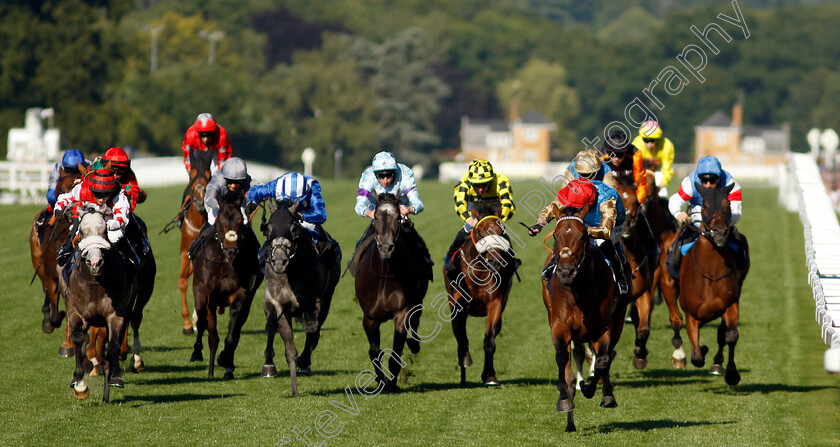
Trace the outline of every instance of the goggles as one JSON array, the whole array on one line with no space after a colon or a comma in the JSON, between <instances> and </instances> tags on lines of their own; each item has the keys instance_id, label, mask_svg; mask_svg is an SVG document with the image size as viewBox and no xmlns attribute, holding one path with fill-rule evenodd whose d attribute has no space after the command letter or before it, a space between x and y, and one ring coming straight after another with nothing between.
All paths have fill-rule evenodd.
<instances>
[{"instance_id":1,"label":"goggles","mask_svg":"<svg viewBox=\"0 0 840 447\"><path fill-rule=\"evenodd\" d=\"M699 178L702 183L717 183L719 179L719 176L715 174L702 174L698 176L700 177Z\"/></svg>"},{"instance_id":2,"label":"goggles","mask_svg":"<svg viewBox=\"0 0 840 447\"><path fill-rule=\"evenodd\" d=\"M655 138L642 138L643 142L648 143L652 143L657 141L657 139Z\"/></svg>"},{"instance_id":3,"label":"goggles","mask_svg":"<svg viewBox=\"0 0 840 447\"><path fill-rule=\"evenodd\" d=\"M383 172L378 172L375 174L377 179L381 179L394 178L396 174L392 171L381 171Z\"/></svg>"}]
</instances>

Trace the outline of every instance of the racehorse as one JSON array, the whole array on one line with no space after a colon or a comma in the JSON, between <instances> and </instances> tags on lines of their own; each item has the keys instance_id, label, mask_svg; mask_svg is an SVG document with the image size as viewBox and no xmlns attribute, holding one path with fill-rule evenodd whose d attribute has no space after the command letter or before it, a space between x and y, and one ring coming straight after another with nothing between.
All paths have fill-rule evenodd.
<instances>
[{"instance_id":1,"label":"racehorse","mask_svg":"<svg viewBox=\"0 0 840 447\"><path fill-rule=\"evenodd\" d=\"M377 371L376 376L381 388L397 391L397 375L405 364L401 357L406 342L413 354L419 352L420 347L419 338L415 338L421 313L419 307L427 291L429 279L416 253L411 252L415 247L400 236L403 231L399 206L399 196L387 193L377 194L374 190L372 197L376 205L374 212L375 248L369 247L360 256L355 277L355 289L357 298L363 313L363 325L369 344L369 357ZM390 351L389 370L383 371L381 361L385 354L380 349L380 325L390 319L394 320L393 350L385 350ZM413 334L407 338L408 330Z\"/></svg>"},{"instance_id":2,"label":"racehorse","mask_svg":"<svg viewBox=\"0 0 840 447\"><path fill-rule=\"evenodd\" d=\"M259 244L250 226L246 224L240 208L244 199L242 191L222 193L218 216L213 226L213 236L197 249L193 262L193 290L197 320L197 337L190 361L202 361L203 335L207 329L210 357L208 378L214 377L214 363L219 342L217 327L217 310L230 306L229 328L224 347L218 358L218 365L225 368L224 379L233 379L234 363L234 353L239 341L241 329L248 317L253 298L263 279L263 275L260 271L258 258Z\"/></svg>"},{"instance_id":3,"label":"racehorse","mask_svg":"<svg viewBox=\"0 0 840 447\"><path fill-rule=\"evenodd\" d=\"M62 245L68 234L69 221L61 219L51 219L44 223L43 238L39 239L38 230L35 224L37 216L31 230L29 238L32 264L40 280L44 294L42 330L47 333L52 333L55 328L60 327L66 313L59 310L59 298L57 264L56 257L58 248ZM63 194L72 190L75 182L86 172L86 168L80 164L78 173L66 172L63 167L59 168L59 177L56 187L56 196ZM58 353L65 358L73 355L73 346L70 339L70 331L66 329L64 341Z\"/></svg>"},{"instance_id":4,"label":"racehorse","mask_svg":"<svg viewBox=\"0 0 840 447\"><path fill-rule=\"evenodd\" d=\"M191 167L190 172L189 193L185 199L180 212L183 216L183 221L181 228L180 261L181 268L178 283L181 299L181 312L183 320L182 331L184 335L190 335L194 333L186 298L189 277L193 272L193 265L188 256L188 251L192 243L200 233L201 229L207 221L207 215L204 202L206 188L211 178L211 171L212 151L196 152L192 151L190 155Z\"/></svg>"},{"instance_id":5,"label":"racehorse","mask_svg":"<svg viewBox=\"0 0 840 447\"><path fill-rule=\"evenodd\" d=\"M466 386L466 368L472 365L466 329L467 316L487 317L484 344L485 360L481 378L485 386L499 385L493 361L496 345L496 336L500 333L502 322L501 317L506 305L512 285L512 279L515 269L515 257L511 249L510 242L502 236L505 231L504 225L500 219L501 211L499 204L484 203L472 208L472 214L478 221L469 238L460 249L459 274L454 278L447 278L446 288L448 293L450 308L453 315L452 329L457 342L458 361L461 372L461 385Z\"/></svg>"},{"instance_id":6,"label":"racehorse","mask_svg":"<svg viewBox=\"0 0 840 447\"><path fill-rule=\"evenodd\" d=\"M263 377L274 377L277 373L274 363L274 338L278 330L284 342L287 363L290 371L292 395L297 395L297 373L311 375L311 356L320 339L320 330L328 314L333 294L340 276L341 250L336 246L335 251L319 256L309 232L300 223L296 215L300 202L280 201L271 216L265 232L268 240L266 257L265 290L264 308L266 316L267 343L265 353L265 362L261 373ZM305 322L306 340L302 355L298 357L292 326L292 317L302 318Z\"/></svg>"},{"instance_id":7,"label":"racehorse","mask_svg":"<svg viewBox=\"0 0 840 447\"><path fill-rule=\"evenodd\" d=\"M106 228L104 216L96 212L83 213L80 219L80 242L72 260L59 271L61 287L66 298L68 325L72 334L76 363L71 386L77 399L88 398L89 390L84 380L84 352L82 347L87 329L92 326L108 328L108 350L103 399L106 404L110 402L110 386L123 387L119 358L119 351L125 331L126 320L136 304L136 267L116 250L106 238ZM66 281L62 269L72 269Z\"/></svg>"},{"instance_id":8,"label":"racehorse","mask_svg":"<svg viewBox=\"0 0 840 447\"><path fill-rule=\"evenodd\" d=\"M633 305L630 312L632 321L636 330L636 334L633 364L636 369L646 368L648 351L646 347L650 332L650 319L653 307L654 276L659 264L659 256L650 253L650 248L644 242L650 239L650 235L641 233L649 231L641 220L646 218L641 211L632 177L617 176L616 189L622 201L626 214L625 229L622 239L625 255L632 270L633 278L631 282L630 298Z\"/></svg>"},{"instance_id":9,"label":"racehorse","mask_svg":"<svg viewBox=\"0 0 840 447\"><path fill-rule=\"evenodd\" d=\"M679 279L672 282L673 286L663 286L663 295L669 308L669 317L674 334L672 341L675 348L672 362L676 362L681 356L684 365L685 360L680 333L683 323L677 304L678 296L680 306L685 314L687 332L692 349L691 360L695 367L704 367L708 346L699 346L699 329L703 325L721 316L722 320L717 332L718 351L714 357L710 374L724 374L722 365L724 344L729 347L729 355L725 373L725 381L728 385L733 386L740 382L740 376L734 361L735 346L739 337L737 326L739 315L739 300L744 279L749 270L748 246L744 235L745 265L739 269L736 263L736 255L726 240L732 231L730 203L728 197L733 185L723 188L707 188L695 185L703 200L700 235L681 260ZM669 276L663 262L660 266L661 275Z\"/></svg>"},{"instance_id":10,"label":"racehorse","mask_svg":"<svg viewBox=\"0 0 840 447\"><path fill-rule=\"evenodd\" d=\"M594 374L589 385L582 380L579 385L584 396L590 399L594 396L599 380L603 379L603 392L602 407L611 408L617 406L609 374L615 347L623 329L627 301L619 294L609 266L597 247L592 244L583 220L588 209L565 208L562 212L555 207L553 212L558 222L553 232L554 242L546 265L553 256L557 266L548 282L543 280L543 299L547 310L552 340L555 348L555 358L558 368L558 388L560 395L556 407L558 411L567 413L567 432L576 430L573 417L575 386L575 377L572 372L570 354L570 343L574 341L575 348L574 353L576 364L581 365L584 356L583 345L588 342L593 343L596 353Z\"/></svg>"},{"instance_id":11,"label":"racehorse","mask_svg":"<svg viewBox=\"0 0 840 447\"><path fill-rule=\"evenodd\" d=\"M119 356L120 360L126 360L129 350L127 339L127 329L130 324L133 335L133 341L131 349L132 356L129 363L130 371L135 372L141 372L144 368L144 364L140 354L142 347L139 337L139 327L143 318L143 310L153 294L156 271L156 260L150 246L146 255L139 257L140 261L137 272L137 297L134 305L127 316L128 322L122 335L122 342ZM87 361L85 361L85 369L90 371L90 375L96 375L101 372L101 366L104 360L103 349L106 336L106 332L103 328L90 327L90 341L87 351ZM136 214L132 213L130 219L136 220L137 225L144 235L148 233L146 225Z\"/></svg>"},{"instance_id":12,"label":"racehorse","mask_svg":"<svg viewBox=\"0 0 840 447\"><path fill-rule=\"evenodd\" d=\"M643 213L647 219L654 237L657 241L660 252L658 264L662 265L666 262L667 256L667 251L677 234L677 228L676 223L668 209L667 200L658 196L659 190L655 183L653 171L647 171L646 178L649 194L643 206ZM651 285L651 295L653 296L657 286L661 291L663 282L668 283L670 279L668 274L661 275L658 267L654 272L654 276Z\"/></svg>"}]
</instances>

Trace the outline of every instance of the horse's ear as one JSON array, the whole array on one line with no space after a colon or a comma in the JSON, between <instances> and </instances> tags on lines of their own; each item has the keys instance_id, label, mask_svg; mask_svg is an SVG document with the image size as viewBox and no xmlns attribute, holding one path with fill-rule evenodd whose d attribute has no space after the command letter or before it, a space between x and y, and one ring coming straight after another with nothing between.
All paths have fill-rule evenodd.
<instances>
[{"instance_id":1,"label":"horse's ear","mask_svg":"<svg viewBox=\"0 0 840 447\"><path fill-rule=\"evenodd\" d=\"M293 204L288 208L290 213L294 215L295 214L296 214L298 208L300 204L301 203L297 200L295 200Z\"/></svg>"},{"instance_id":2,"label":"horse's ear","mask_svg":"<svg viewBox=\"0 0 840 447\"><path fill-rule=\"evenodd\" d=\"M500 206L496 211L494 214L498 217L501 218L503 209L504 208Z\"/></svg>"},{"instance_id":3,"label":"horse's ear","mask_svg":"<svg viewBox=\"0 0 840 447\"><path fill-rule=\"evenodd\" d=\"M83 177L84 176L87 175L88 169L89 168L84 165L85 164L79 163L78 166L79 171Z\"/></svg>"},{"instance_id":4,"label":"horse's ear","mask_svg":"<svg viewBox=\"0 0 840 447\"><path fill-rule=\"evenodd\" d=\"M399 200L401 196L401 191L398 190L395 195L395 200L398 201L399 201Z\"/></svg>"},{"instance_id":5,"label":"horse's ear","mask_svg":"<svg viewBox=\"0 0 840 447\"><path fill-rule=\"evenodd\" d=\"M375 189L371 191L371 195L372 199L375 204L378 203L379 199L379 196L375 190Z\"/></svg>"},{"instance_id":6,"label":"horse's ear","mask_svg":"<svg viewBox=\"0 0 840 447\"><path fill-rule=\"evenodd\" d=\"M727 186L722 189L726 194L727 198L736 184L733 183Z\"/></svg>"},{"instance_id":7,"label":"horse's ear","mask_svg":"<svg viewBox=\"0 0 840 447\"><path fill-rule=\"evenodd\" d=\"M561 211L555 202L552 202L551 207L552 205L551 211L554 216L554 218L559 220L561 216Z\"/></svg>"}]
</instances>

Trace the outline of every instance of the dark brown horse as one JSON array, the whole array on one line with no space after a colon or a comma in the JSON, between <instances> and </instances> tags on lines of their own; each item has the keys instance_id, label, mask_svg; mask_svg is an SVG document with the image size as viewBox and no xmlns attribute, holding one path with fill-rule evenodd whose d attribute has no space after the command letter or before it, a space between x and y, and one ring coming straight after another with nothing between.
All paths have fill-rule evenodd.
<instances>
[{"instance_id":1,"label":"dark brown horse","mask_svg":"<svg viewBox=\"0 0 840 447\"><path fill-rule=\"evenodd\" d=\"M367 247L360 256L355 277L355 289L357 298L363 313L363 326L369 342L369 356L375 368L380 389L397 390L397 375L405 364L401 357L406 342L413 353L419 352L420 342L414 336L419 325L420 311L411 311L421 304L427 290L429 280L414 250L415 246L399 235L404 231L399 208L399 196L387 193L379 195L374 191L372 196L376 206L374 211L375 247ZM382 367L382 362L385 352L380 349L380 325L390 319L394 320L393 350L389 350L389 367L386 372ZM412 336L407 338L408 331L412 331Z\"/></svg>"},{"instance_id":2,"label":"dark brown horse","mask_svg":"<svg viewBox=\"0 0 840 447\"><path fill-rule=\"evenodd\" d=\"M119 352L127 321L136 303L136 268L115 249L106 238L106 226L104 217L101 213L90 212L82 215L80 221L80 238L77 251L70 262L59 270L61 287L67 299L67 315L76 357L76 365L71 386L77 399L88 398L89 390L84 380L84 351L82 347L87 329L92 326L108 328L108 352L106 362L103 401L108 404L110 397L110 386L123 387L119 358ZM66 282L61 269L72 269Z\"/></svg>"},{"instance_id":3,"label":"dark brown horse","mask_svg":"<svg viewBox=\"0 0 840 447\"><path fill-rule=\"evenodd\" d=\"M658 264L664 265L667 257L667 251L671 243L676 236L677 232L677 225L668 208L667 200L658 196L659 192L659 188L655 185L654 176L654 172L648 170L646 177L649 194L643 206L643 213L647 219L658 245L660 252ZM653 296L657 287L662 288L660 283L669 281L668 274L661 275L658 267L654 272L654 276L651 286L651 295Z\"/></svg>"},{"instance_id":4,"label":"dark brown horse","mask_svg":"<svg viewBox=\"0 0 840 447\"><path fill-rule=\"evenodd\" d=\"M632 270L633 278L630 284L630 297L633 305L630 311L636 334L633 364L638 369L646 368L648 351L646 347L650 332L650 319L654 303L652 297L655 271L658 269L659 257L651 252L650 248L646 243L650 238L649 231L646 224L642 219L646 219L641 210L636 193L636 188L632 182L632 178L617 177L616 189L622 201L626 215L622 240L627 260Z\"/></svg>"},{"instance_id":5,"label":"dark brown horse","mask_svg":"<svg viewBox=\"0 0 840 447\"><path fill-rule=\"evenodd\" d=\"M239 341L241 329L248 317L253 298L263 279L258 260L259 244L250 226L246 224L240 208L244 199L241 191L224 193L220 201L219 213L214 226L212 235L197 251L193 261L193 289L197 319L197 337L190 361L202 361L203 335L207 330L210 356L208 377L214 377L214 363L219 342L216 311L229 306L229 326L224 348L218 358L218 365L225 368L224 379L233 379L234 366L234 353Z\"/></svg>"},{"instance_id":6,"label":"dark brown horse","mask_svg":"<svg viewBox=\"0 0 840 447\"><path fill-rule=\"evenodd\" d=\"M58 248L63 244L68 234L69 221L62 219L50 219L45 223L41 238L39 239L36 216L29 237L32 264L41 282L44 295L42 310L44 317L42 323L42 330L47 333L52 333L54 329L61 326L62 321L66 315L64 311L59 311L59 298L57 264L56 257ZM65 171L63 167L59 166L59 177L56 187L56 197L72 190L76 180L86 173L86 168L80 164L76 172ZM70 339L70 331L66 327L64 340L59 350L59 354L64 357L73 356L73 345Z\"/></svg>"},{"instance_id":7,"label":"dark brown horse","mask_svg":"<svg viewBox=\"0 0 840 447\"><path fill-rule=\"evenodd\" d=\"M301 225L297 216L298 202L280 201L271 216L266 230L267 242L264 309L266 316L267 343L262 377L274 377L277 373L274 363L274 338L278 329L285 345L285 353L291 379L291 395L297 395L297 373L311 375L311 356L320 338L320 330L328 314L333 294L341 273L341 251L337 245L334 250L319 256L309 231ZM302 355L298 357L292 326L292 317L302 318L305 322L306 340Z\"/></svg>"},{"instance_id":8,"label":"dark brown horse","mask_svg":"<svg viewBox=\"0 0 840 447\"><path fill-rule=\"evenodd\" d=\"M728 199L732 186L721 188L705 188L699 185L695 186L703 199L700 235L681 260L679 278L663 288L663 294L669 309L669 316L674 335L672 342L675 348L672 362L681 357L685 361L680 331L683 325L676 298L685 315L687 332L692 349L691 358L692 364L697 367L703 367L708 347L699 345L699 330L701 326L717 318L723 318L717 332L718 351L714 357L710 374L724 374L722 364L724 359L723 352L725 344L730 349L725 374L725 382L732 386L740 382L740 376L734 361L735 346L739 337L737 326L739 315L739 300L744 280L749 270L749 259L746 238L742 235L746 261L743 268L737 268L736 255L727 242L732 231L730 203ZM660 266L661 275L668 275L663 262Z\"/></svg>"},{"instance_id":9,"label":"dark brown horse","mask_svg":"<svg viewBox=\"0 0 840 447\"><path fill-rule=\"evenodd\" d=\"M594 396L599 380L603 380L603 392L602 407L609 408L617 406L609 374L615 347L623 329L627 300L619 295L611 270L604 258L592 244L583 220L587 209L579 210L567 208L562 212L555 208L553 212L558 222L553 232L554 240L552 252L546 262L553 257L557 266L548 282L543 281L543 298L547 311L559 374L557 387L560 393L556 411L567 412L567 422L566 431L575 431L573 412L574 407L575 381L571 366L570 342L574 342L576 362L579 366L583 360L583 347L585 343L592 342L596 352L594 375L589 384L583 382L579 384L583 395L589 399Z\"/></svg>"},{"instance_id":10,"label":"dark brown horse","mask_svg":"<svg viewBox=\"0 0 840 447\"><path fill-rule=\"evenodd\" d=\"M457 342L457 352L461 375L461 385L466 386L466 368L472 365L466 328L467 316L487 317L484 341L485 362L481 377L484 384L488 386L499 385L493 361L496 348L496 338L500 332L502 323L502 316L511 290L515 268L515 256L511 249L510 242L503 235L506 229L500 218L501 209L498 205L482 204L472 209L472 214L478 221L469 238L460 249L459 273L455 278L447 278L446 286L452 316L452 329Z\"/></svg>"},{"instance_id":11,"label":"dark brown horse","mask_svg":"<svg viewBox=\"0 0 840 447\"><path fill-rule=\"evenodd\" d=\"M189 175L190 179L188 187L190 191L182 205L183 220L181 228L180 261L181 268L178 282L181 298L181 312L183 320L182 331L184 335L190 335L194 333L186 298L187 294L188 280L193 272L193 265L188 256L188 251L192 243L200 233L202 227L208 221L204 202L206 188L211 178L211 171L212 151L199 151L197 155L193 150L190 155L191 167Z\"/></svg>"}]
</instances>

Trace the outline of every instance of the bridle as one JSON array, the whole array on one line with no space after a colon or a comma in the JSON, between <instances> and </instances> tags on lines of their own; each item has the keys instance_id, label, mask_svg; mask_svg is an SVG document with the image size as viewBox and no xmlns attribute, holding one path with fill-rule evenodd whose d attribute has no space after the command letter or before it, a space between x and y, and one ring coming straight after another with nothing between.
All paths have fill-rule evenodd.
<instances>
[{"instance_id":1,"label":"bridle","mask_svg":"<svg viewBox=\"0 0 840 447\"><path fill-rule=\"evenodd\" d=\"M560 222L568 220L574 220L580 222L584 229L583 235L580 237L585 243L588 238L588 234L585 229L585 223L582 218L575 216L564 216L557 219L558 223L555 229L555 244L556 242L556 233L560 226ZM574 253L570 248L571 256L578 258L578 259L571 271L575 272L579 270L587 258L587 250L585 244L581 254ZM554 270L552 273L552 277L556 273L559 262L559 254L556 250L552 250L552 260L554 263ZM569 248L565 246L561 248L561 250ZM561 287L568 290L569 289L561 285Z\"/></svg>"},{"instance_id":2,"label":"bridle","mask_svg":"<svg viewBox=\"0 0 840 447\"><path fill-rule=\"evenodd\" d=\"M485 254L495 250L499 250L509 254L510 248L510 243L499 234L491 231L487 234L480 237L476 241L476 235L480 233L479 229L484 222L492 223L492 221L497 221L499 226L502 230L501 234L507 233L505 227L498 216L494 215L489 215L480 219L469 233L470 239L478 254L477 258L481 259L484 265L490 267L491 265ZM491 272L499 273L495 269L489 268L479 268L472 262L468 262L472 271ZM487 240L487 238L494 238L488 242L487 246L482 249L481 242Z\"/></svg>"}]
</instances>

